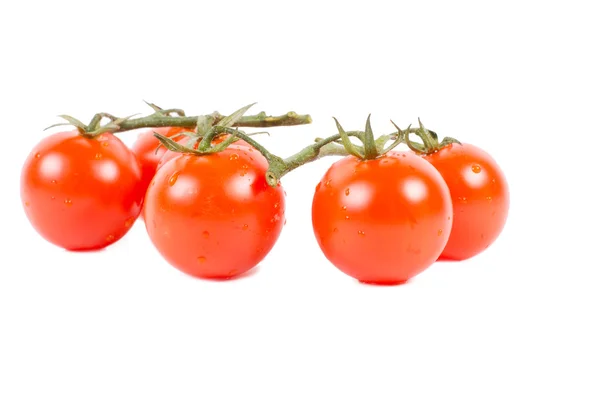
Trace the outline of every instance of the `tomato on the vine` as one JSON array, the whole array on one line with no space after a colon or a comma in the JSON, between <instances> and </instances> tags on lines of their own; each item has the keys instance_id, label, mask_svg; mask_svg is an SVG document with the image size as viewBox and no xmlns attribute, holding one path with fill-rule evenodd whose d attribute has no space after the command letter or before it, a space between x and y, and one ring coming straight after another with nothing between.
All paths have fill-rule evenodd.
<instances>
[{"instance_id":1,"label":"tomato on the vine","mask_svg":"<svg viewBox=\"0 0 600 400\"><path fill-rule=\"evenodd\" d=\"M140 167L134 155L121 140L109 133L105 133L93 138L84 137L76 131L57 133L45 138L36 145L25 161L21 175L21 197L27 217L39 234L51 243L69 250L90 250L103 248L117 241L127 233L140 213L144 192Z\"/></svg>"},{"instance_id":2,"label":"tomato on the vine","mask_svg":"<svg viewBox=\"0 0 600 400\"><path fill-rule=\"evenodd\" d=\"M284 224L285 197L281 186L273 187L268 185L265 176L268 166L266 159L259 152L244 146L231 145L223 151L206 155L182 154L172 159L158 169L146 194L143 213L147 231L152 242L167 262L187 274L203 278L227 279L245 272L256 266L269 253L279 236Z\"/></svg>"},{"instance_id":3,"label":"tomato on the vine","mask_svg":"<svg viewBox=\"0 0 600 400\"><path fill-rule=\"evenodd\" d=\"M402 283L418 274L434 263L441 253L449 237L452 224L452 205L449 190L441 176L431 164L412 153L393 151L374 159L362 160L353 156L347 156L332 165L317 185L312 204L312 220L314 232L319 245L327 259L343 272L365 283L386 284Z\"/></svg>"},{"instance_id":4,"label":"tomato on the vine","mask_svg":"<svg viewBox=\"0 0 600 400\"><path fill-rule=\"evenodd\" d=\"M142 179L144 187L147 188L154 175L159 162L167 150L164 146L160 146L159 140L154 136L154 132L170 138L181 133L191 131L190 129L177 127L158 127L145 130L139 134L137 139L132 146L131 149L136 156L141 166L142 172Z\"/></svg>"},{"instance_id":5,"label":"tomato on the vine","mask_svg":"<svg viewBox=\"0 0 600 400\"><path fill-rule=\"evenodd\" d=\"M453 143L422 157L428 161L439 171L449 188L452 197L454 213L454 220L449 240L441 256L444 259L463 260L475 256L487 248L495 241L502 231L507 219L509 207L509 192L507 180L499 166L490 155L478 147L468 144Z\"/></svg>"}]
</instances>

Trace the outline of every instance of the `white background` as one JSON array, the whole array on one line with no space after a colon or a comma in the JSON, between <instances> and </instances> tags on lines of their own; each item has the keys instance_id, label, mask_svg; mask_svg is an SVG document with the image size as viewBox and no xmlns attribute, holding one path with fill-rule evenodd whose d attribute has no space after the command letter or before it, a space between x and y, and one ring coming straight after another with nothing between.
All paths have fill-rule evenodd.
<instances>
[{"instance_id":1,"label":"white background","mask_svg":"<svg viewBox=\"0 0 600 400\"><path fill-rule=\"evenodd\" d=\"M415 2L239 2L74 2L58 1L4 2L0 10L0 117L3 139L0 238L0 399L350 399L467 399L600 398L598 249L600 219L597 211L600 67L598 56L599 27L593 1ZM277 154L287 155L319 136L335 134L334 115L349 129L361 129L369 112L377 133L391 132L390 118L403 127L420 117L433 130L485 148L502 165L510 184L512 204L508 222L500 239L486 252L464 263L437 263L403 287L362 286L332 267L318 249L309 220L313 189L332 159L322 160L285 176L288 222L275 248L253 275L229 282L207 282L189 278L165 263L150 244L141 221L118 244L98 253L70 254L43 241L27 223L19 199L19 174L24 158L58 114L67 113L87 120L97 111L124 115L148 111L142 98L166 107L182 107L190 114L231 111L257 100L254 111L311 113L313 125L273 130L260 140ZM120 135L129 144L136 135Z\"/></svg>"}]
</instances>

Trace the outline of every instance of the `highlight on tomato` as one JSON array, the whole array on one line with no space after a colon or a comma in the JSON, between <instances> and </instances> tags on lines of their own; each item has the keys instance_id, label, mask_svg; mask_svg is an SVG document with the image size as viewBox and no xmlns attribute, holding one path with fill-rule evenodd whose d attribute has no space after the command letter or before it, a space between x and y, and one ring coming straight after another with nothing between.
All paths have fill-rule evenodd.
<instances>
[{"instance_id":1,"label":"highlight on tomato","mask_svg":"<svg viewBox=\"0 0 600 400\"><path fill-rule=\"evenodd\" d=\"M134 155L121 140L108 132L91 137L75 130L53 134L45 138L35 146L26 159L21 171L20 193L26 215L35 230L48 241L67 250L91 250L103 248L119 240L129 231L140 212L144 193L141 169Z\"/></svg>"},{"instance_id":2,"label":"highlight on tomato","mask_svg":"<svg viewBox=\"0 0 600 400\"><path fill-rule=\"evenodd\" d=\"M335 120L346 149L350 154L332 165L316 187L312 205L312 221L315 237L326 258L340 270L362 282L376 284L398 284L403 283L425 270L440 256L448 240L452 224L452 203L449 190L439 172L430 164L421 158L409 152L390 151L399 143L399 140L384 150L378 149L368 119L363 138L364 148L360 148L349 141L348 135Z\"/></svg>"},{"instance_id":3,"label":"highlight on tomato","mask_svg":"<svg viewBox=\"0 0 600 400\"><path fill-rule=\"evenodd\" d=\"M182 154L172 159L158 169L146 194L143 211L147 232L152 242L162 256L173 266L190 276L212 279L226 279L242 274L256 266L270 251L275 244L284 226L285 199L283 190L280 185L273 187L268 185L265 176L268 166L266 159L258 152L245 146L231 145L224 150L209 154Z\"/></svg>"},{"instance_id":4,"label":"highlight on tomato","mask_svg":"<svg viewBox=\"0 0 600 400\"><path fill-rule=\"evenodd\" d=\"M440 144L436 133L425 128L419 120L420 127L415 133L422 139L423 143L415 143L406 138L406 142L416 154L420 155L439 171L449 188L453 202L454 218L452 229L447 245L441 255L441 259L464 260L473 257L487 249L499 237L507 221L510 203L509 188L505 175L494 159L485 151L473 145L459 142L452 138L445 138Z\"/></svg>"}]
</instances>

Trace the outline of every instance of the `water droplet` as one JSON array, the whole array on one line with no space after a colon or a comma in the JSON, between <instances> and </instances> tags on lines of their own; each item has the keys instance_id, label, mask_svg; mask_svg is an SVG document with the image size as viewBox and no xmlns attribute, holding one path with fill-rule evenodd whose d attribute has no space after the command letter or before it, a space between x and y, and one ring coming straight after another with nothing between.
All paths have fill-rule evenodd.
<instances>
[{"instance_id":1,"label":"water droplet","mask_svg":"<svg viewBox=\"0 0 600 400\"><path fill-rule=\"evenodd\" d=\"M347 214L345 217L346 220L349 220L350 218Z\"/></svg>"},{"instance_id":2,"label":"water droplet","mask_svg":"<svg viewBox=\"0 0 600 400\"><path fill-rule=\"evenodd\" d=\"M491 196L487 196L486 199L489 203L490 202L492 201L492 197Z\"/></svg>"},{"instance_id":3,"label":"water droplet","mask_svg":"<svg viewBox=\"0 0 600 400\"><path fill-rule=\"evenodd\" d=\"M108 236L107 234L106 241L109 242L113 242L115 240L115 236L113 234L109 234Z\"/></svg>"},{"instance_id":4,"label":"water droplet","mask_svg":"<svg viewBox=\"0 0 600 400\"><path fill-rule=\"evenodd\" d=\"M26 208L27 207L31 206L30 205L30 204L27 200L25 203Z\"/></svg>"},{"instance_id":5,"label":"water droplet","mask_svg":"<svg viewBox=\"0 0 600 400\"><path fill-rule=\"evenodd\" d=\"M41 155L39 152L35 154L36 159L37 158L40 158L41 156Z\"/></svg>"},{"instance_id":6,"label":"water droplet","mask_svg":"<svg viewBox=\"0 0 600 400\"><path fill-rule=\"evenodd\" d=\"M483 232L480 236L481 239L484 239L484 235Z\"/></svg>"},{"instance_id":7,"label":"water droplet","mask_svg":"<svg viewBox=\"0 0 600 400\"><path fill-rule=\"evenodd\" d=\"M345 210L343 211L347 210L347 206L342 206L342 210Z\"/></svg>"},{"instance_id":8,"label":"water droplet","mask_svg":"<svg viewBox=\"0 0 600 400\"><path fill-rule=\"evenodd\" d=\"M347 188L345 190L345 194L347 197L350 193L350 190L351 189Z\"/></svg>"},{"instance_id":9,"label":"water droplet","mask_svg":"<svg viewBox=\"0 0 600 400\"><path fill-rule=\"evenodd\" d=\"M390 161L386 159L387 160L383 160L382 163L382 164L386 164Z\"/></svg>"},{"instance_id":10,"label":"water droplet","mask_svg":"<svg viewBox=\"0 0 600 400\"><path fill-rule=\"evenodd\" d=\"M246 231L249 227L248 224L244 224L242 228L242 230Z\"/></svg>"},{"instance_id":11,"label":"water droplet","mask_svg":"<svg viewBox=\"0 0 600 400\"><path fill-rule=\"evenodd\" d=\"M327 180L325 184L326 187L330 187L331 185L331 180Z\"/></svg>"},{"instance_id":12,"label":"water droplet","mask_svg":"<svg viewBox=\"0 0 600 400\"><path fill-rule=\"evenodd\" d=\"M202 233L202 237L206 239L208 239L210 237L210 233L207 231L203 231Z\"/></svg>"},{"instance_id":13,"label":"water droplet","mask_svg":"<svg viewBox=\"0 0 600 400\"><path fill-rule=\"evenodd\" d=\"M248 169L249 168L248 165L244 164L243 166L242 164L242 169Z\"/></svg>"},{"instance_id":14,"label":"water droplet","mask_svg":"<svg viewBox=\"0 0 600 400\"><path fill-rule=\"evenodd\" d=\"M51 196L51 200L55 200L55 196Z\"/></svg>"},{"instance_id":15,"label":"water droplet","mask_svg":"<svg viewBox=\"0 0 600 400\"><path fill-rule=\"evenodd\" d=\"M103 141L102 144L103 147L108 147L109 145L108 141Z\"/></svg>"},{"instance_id":16,"label":"water droplet","mask_svg":"<svg viewBox=\"0 0 600 400\"><path fill-rule=\"evenodd\" d=\"M135 218L131 217L132 218L128 218L125 222L125 226L126 228L130 228L133 224L135 222Z\"/></svg>"},{"instance_id":17,"label":"water droplet","mask_svg":"<svg viewBox=\"0 0 600 400\"><path fill-rule=\"evenodd\" d=\"M496 179L494 178L490 181L495 184L496 183Z\"/></svg>"},{"instance_id":18,"label":"water droplet","mask_svg":"<svg viewBox=\"0 0 600 400\"><path fill-rule=\"evenodd\" d=\"M169 186L173 186L177 181L178 177L180 173L180 171L177 171L169 178L168 182Z\"/></svg>"},{"instance_id":19,"label":"water droplet","mask_svg":"<svg viewBox=\"0 0 600 400\"><path fill-rule=\"evenodd\" d=\"M51 179L51 183L53 184L57 184L57 181L53 179L52 181Z\"/></svg>"},{"instance_id":20,"label":"water droplet","mask_svg":"<svg viewBox=\"0 0 600 400\"><path fill-rule=\"evenodd\" d=\"M102 158L102 153L96 153L95 155L95 159L98 160Z\"/></svg>"},{"instance_id":21,"label":"water droplet","mask_svg":"<svg viewBox=\"0 0 600 400\"><path fill-rule=\"evenodd\" d=\"M409 169L412 171L416 171L416 168L414 166L410 165L409 164Z\"/></svg>"},{"instance_id":22,"label":"water droplet","mask_svg":"<svg viewBox=\"0 0 600 400\"><path fill-rule=\"evenodd\" d=\"M64 204L69 207L72 206L72 200L68 198L67 198L64 200Z\"/></svg>"},{"instance_id":23,"label":"water droplet","mask_svg":"<svg viewBox=\"0 0 600 400\"><path fill-rule=\"evenodd\" d=\"M249 157L250 161L254 161L253 157Z\"/></svg>"},{"instance_id":24,"label":"water droplet","mask_svg":"<svg viewBox=\"0 0 600 400\"><path fill-rule=\"evenodd\" d=\"M246 171L242 171L239 175L242 177L246 175L248 173Z\"/></svg>"},{"instance_id":25,"label":"water droplet","mask_svg":"<svg viewBox=\"0 0 600 400\"><path fill-rule=\"evenodd\" d=\"M237 154L233 153L235 154L230 155L229 160L233 161L238 159L239 158L238 154Z\"/></svg>"},{"instance_id":26,"label":"water droplet","mask_svg":"<svg viewBox=\"0 0 600 400\"><path fill-rule=\"evenodd\" d=\"M358 234L361 236L365 236L365 232L360 230L359 229Z\"/></svg>"},{"instance_id":27,"label":"water droplet","mask_svg":"<svg viewBox=\"0 0 600 400\"><path fill-rule=\"evenodd\" d=\"M449 215L447 219L450 220L451 220L451 217Z\"/></svg>"},{"instance_id":28,"label":"water droplet","mask_svg":"<svg viewBox=\"0 0 600 400\"><path fill-rule=\"evenodd\" d=\"M458 200L462 202L466 202L467 200L467 198L465 197L460 197L459 195Z\"/></svg>"},{"instance_id":29,"label":"water droplet","mask_svg":"<svg viewBox=\"0 0 600 400\"><path fill-rule=\"evenodd\" d=\"M479 165L475 164L471 166L471 168L474 173L480 173L481 171L481 167Z\"/></svg>"},{"instance_id":30,"label":"water droplet","mask_svg":"<svg viewBox=\"0 0 600 400\"><path fill-rule=\"evenodd\" d=\"M274 206L275 210L276 209L279 207L279 203L275 203Z\"/></svg>"},{"instance_id":31,"label":"water droplet","mask_svg":"<svg viewBox=\"0 0 600 400\"><path fill-rule=\"evenodd\" d=\"M440 236L442 235L443 231L442 229L438 229L437 235Z\"/></svg>"},{"instance_id":32,"label":"water droplet","mask_svg":"<svg viewBox=\"0 0 600 400\"><path fill-rule=\"evenodd\" d=\"M321 182L320 181L317 185L315 190L318 191L319 190L321 186Z\"/></svg>"},{"instance_id":33,"label":"water droplet","mask_svg":"<svg viewBox=\"0 0 600 400\"><path fill-rule=\"evenodd\" d=\"M233 270L229 271L228 275L231 277L232 276L234 276L238 274L238 270L236 269L231 269Z\"/></svg>"},{"instance_id":34,"label":"water droplet","mask_svg":"<svg viewBox=\"0 0 600 400\"><path fill-rule=\"evenodd\" d=\"M197 261L200 263L205 263L206 261L206 257L204 256L199 256L198 258L197 256Z\"/></svg>"},{"instance_id":35,"label":"water droplet","mask_svg":"<svg viewBox=\"0 0 600 400\"><path fill-rule=\"evenodd\" d=\"M334 233L338 232L338 228L336 227L334 227L333 230Z\"/></svg>"},{"instance_id":36,"label":"water droplet","mask_svg":"<svg viewBox=\"0 0 600 400\"><path fill-rule=\"evenodd\" d=\"M152 179L151 186L154 186L156 182L157 181L153 180Z\"/></svg>"}]
</instances>

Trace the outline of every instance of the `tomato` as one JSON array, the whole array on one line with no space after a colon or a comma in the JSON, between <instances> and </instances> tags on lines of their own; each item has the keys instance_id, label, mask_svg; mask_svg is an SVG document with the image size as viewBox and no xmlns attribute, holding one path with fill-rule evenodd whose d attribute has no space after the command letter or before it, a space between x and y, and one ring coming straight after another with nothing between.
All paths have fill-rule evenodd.
<instances>
[{"instance_id":1,"label":"tomato","mask_svg":"<svg viewBox=\"0 0 600 400\"><path fill-rule=\"evenodd\" d=\"M155 132L167 137L171 137L182 132L191 131L187 128L173 127L159 127L146 130L139 134L138 138L133 144L131 149L138 159L142 169L142 179L144 187L147 188L155 173L158 163L167 150L163 145L159 147L160 143L158 139L154 135Z\"/></svg>"},{"instance_id":2,"label":"tomato","mask_svg":"<svg viewBox=\"0 0 600 400\"><path fill-rule=\"evenodd\" d=\"M271 250L280 234L285 221L284 212L285 208L284 193L281 186L273 187L268 185L265 176L268 166L266 159L257 151L241 146L233 145L221 152L207 155L181 154L165 164L156 172L145 197L143 213L147 231L152 242L167 262L187 274L202 278L225 279L244 273L258 264Z\"/></svg>"},{"instance_id":3,"label":"tomato","mask_svg":"<svg viewBox=\"0 0 600 400\"><path fill-rule=\"evenodd\" d=\"M333 164L316 187L312 207L312 223L317 242L327 259L343 272L365 283L384 284L397 284L405 282L430 266L439 257L449 237L452 224L452 204L449 191L440 174L426 161L410 152L390 152L385 155L371 160L361 160L350 155Z\"/></svg>"},{"instance_id":4,"label":"tomato","mask_svg":"<svg viewBox=\"0 0 600 400\"><path fill-rule=\"evenodd\" d=\"M106 133L92 139L86 138L74 131L57 133L43 139L28 156L22 169L21 178L21 197L27 217L39 234L51 243L69 250L90 250L103 248L117 241L127 233L140 213L144 192L141 169L134 155L121 140L111 134Z\"/></svg>"},{"instance_id":5,"label":"tomato","mask_svg":"<svg viewBox=\"0 0 600 400\"><path fill-rule=\"evenodd\" d=\"M499 166L488 153L477 147L469 144L449 144L438 151L423 157L428 161L440 172L448 186L452 197L454 213L454 221L449 240L442 254L442 259L464 260L479 254L493 243L501 233L507 219L509 207L509 191L507 181Z\"/></svg>"}]
</instances>

